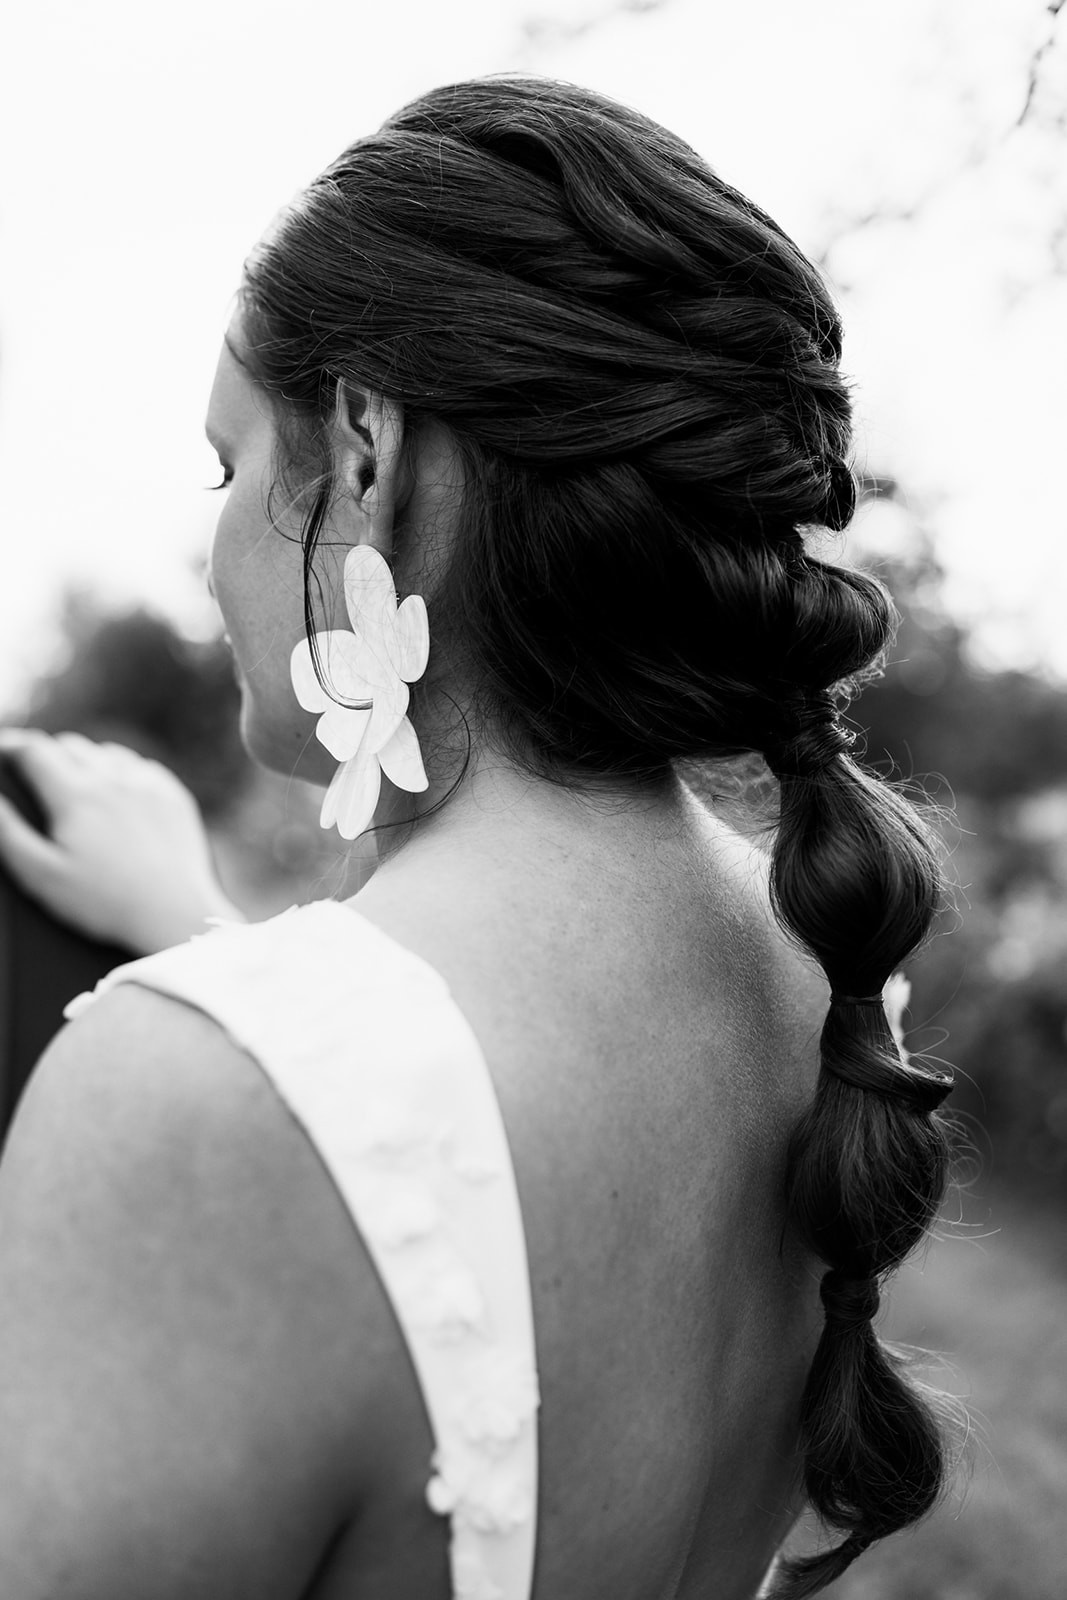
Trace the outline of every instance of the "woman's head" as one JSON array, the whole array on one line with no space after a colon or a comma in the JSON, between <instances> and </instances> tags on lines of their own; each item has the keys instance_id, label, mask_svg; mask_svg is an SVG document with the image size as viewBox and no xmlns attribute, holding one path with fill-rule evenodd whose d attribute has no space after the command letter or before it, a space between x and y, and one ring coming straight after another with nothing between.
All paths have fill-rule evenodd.
<instances>
[{"instance_id":1,"label":"woman's head","mask_svg":"<svg viewBox=\"0 0 1067 1600\"><path fill-rule=\"evenodd\" d=\"M349 150L297 200L247 262L238 343L247 394L269 411L277 525L302 539L303 606L308 629L334 626L337 551L367 538L391 561L399 590L425 594L430 614L430 671L411 704L417 730L437 687L454 698L468 726L521 767L565 785L659 782L677 759L760 751L781 780L782 806L773 866L774 908L787 931L820 962L839 996L824 1032L819 1093L793 1139L788 1186L796 1227L836 1276L802 1420L811 1501L847 1536L839 1549L792 1568L775 1595L798 1597L825 1585L866 1543L923 1514L941 1483L941 1448L926 1409L887 1360L871 1330L872 1282L899 1263L927 1226L944 1185L945 1143L929 1107L943 1089L908 1075L875 994L926 934L940 895L935 847L906 801L852 762L838 710L888 644L893 606L872 578L813 558L803 540L809 527L844 528L853 512L848 391L839 371L841 328L821 277L771 219L712 173L686 145L636 113L567 85L512 79L455 85L424 96ZM289 547L282 661L294 641L297 561ZM236 539L232 601L240 610L242 542Z\"/></svg>"},{"instance_id":2,"label":"woman's head","mask_svg":"<svg viewBox=\"0 0 1067 1600\"><path fill-rule=\"evenodd\" d=\"M400 588L425 592L431 607L431 677L462 673L468 704L520 760L566 779L655 776L674 757L766 748L792 738L819 695L865 665L884 643L891 612L871 580L810 561L800 531L811 525L844 526L853 508L847 390L838 370L841 328L821 278L774 223L709 170L681 141L636 114L577 88L527 80L496 80L444 88L424 97L349 150L296 201L249 260L242 299L243 360L279 418L278 500L302 493L312 602L324 543L316 540L347 494L332 467L331 432L341 389L356 406L377 391L399 406L409 444L436 427L450 438L465 487L461 513L428 572L423 530L401 517L393 554Z\"/></svg>"}]
</instances>

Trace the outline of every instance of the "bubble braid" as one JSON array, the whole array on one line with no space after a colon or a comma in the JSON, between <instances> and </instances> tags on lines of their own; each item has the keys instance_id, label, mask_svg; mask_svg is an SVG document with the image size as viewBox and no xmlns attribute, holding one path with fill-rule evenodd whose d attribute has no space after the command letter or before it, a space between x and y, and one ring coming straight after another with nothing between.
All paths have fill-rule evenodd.
<instances>
[{"instance_id":1,"label":"bubble braid","mask_svg":"<svg viewBox=\"0 0 1067 1600\"><path fill-rule=\"evenodd\" d=\"M942 1446L936 1418L873 1332L881 1282L921 1241L937 1212L947 1178L948 1142L935 1113L952 1086L952 1076L904 1059L880 998L885 982L924 936L940 894L936 850L911 808L898 793L865 773L823 728L800 734L809 744L808 759L772 755L781 781L781 812L772 868L772 895L779 919L820 961L831 984L831 1001L820 1039L820 1074L815 1098L790 1139L787 1176L791 1214L798 1229L828 1268L820 1287L826 1320L802 1400L805 1489L826 1523L846 1531L845 1541L820 1555L785 1562L771 1591L772 1600L790 1600L819 1591L872 1542L924 1515L936 1501L943 1483Z\"/></svg>"}]
</instances>

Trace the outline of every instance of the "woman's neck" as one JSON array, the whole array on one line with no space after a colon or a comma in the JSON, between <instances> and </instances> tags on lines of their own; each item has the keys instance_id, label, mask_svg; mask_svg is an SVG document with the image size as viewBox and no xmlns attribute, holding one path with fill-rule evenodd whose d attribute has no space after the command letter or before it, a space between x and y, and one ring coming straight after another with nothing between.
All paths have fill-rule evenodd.
<instances>
[{"instance_id":1,"label":"woman's neck","mask_svg":"<svg viewBox=\"0 0 1067 1600\"><path fill-rule=\"evenodd\" d=\"M601 855L627 851L639 837L675 838L685 829L685 788L670 771L657 783L558 783L542 778L484 746L473 749L462 781L440 779L423 794L411 795L383 781L383 796L375 815L378 864L374 875L407 874L431 857L519 859L535 855L545 869L551 861L572 860L576 849Z\"/></svg>"}]
</instances>

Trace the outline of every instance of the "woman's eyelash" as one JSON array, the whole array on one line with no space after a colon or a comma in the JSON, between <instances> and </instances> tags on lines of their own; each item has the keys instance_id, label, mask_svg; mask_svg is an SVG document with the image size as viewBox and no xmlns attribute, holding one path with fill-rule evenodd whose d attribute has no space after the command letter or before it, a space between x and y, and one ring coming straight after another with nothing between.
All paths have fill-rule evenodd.
<instances>
[{"instance_id":1,"label":"woman's eyelash","mask_svg":"<svg viewBox=\"0 0 1067 1600\"><path fill-rule=\"evenodd\" d=\"M232 484L233 478L233 469L223 466L223 479L218 483L204 486L212 492L226 489Z\"/></svg>"}]
</instances>

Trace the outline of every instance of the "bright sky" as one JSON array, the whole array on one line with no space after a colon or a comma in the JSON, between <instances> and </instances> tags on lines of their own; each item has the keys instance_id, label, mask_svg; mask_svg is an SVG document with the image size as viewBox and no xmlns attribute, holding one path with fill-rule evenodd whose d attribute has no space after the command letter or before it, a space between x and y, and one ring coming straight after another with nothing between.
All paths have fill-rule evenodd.
<instances>
[{"instance_id":1,"label":"bright sky","mask_svg":"<svg viewBox=\"0 0 1067 1600\"><path fill-rule=\"evenodd\" d=\"M637 0L302 0L190 0L164 7L131 0L38 0L10 11L0 49L0 471L5 544L0 606L0 707L55 648L52 621L63 585L88 585L117 603L144 598L199 630L211 617L194 562L205 553L218 502L201 491L218 476L200 431L217 350L244 254L279 206L345 146L419 91L449 79L517 68L573 79L626 99L683 134L723 175L756 198L814 255L826 250L849 330L845 362L857 385L861 464L900 479L950 571L952 603L977 621L988 660L1041 664L1067 677L1067 543L1060 475L1067 421L1067 131L1052 120L1067 100L1067 36L1049 48L1028 122L1009 133L1026 97L1030 58L1052 27L1046 0ZM915 216L852 230L850 220L920 200Z\"/></svg>"}]
</instances>

